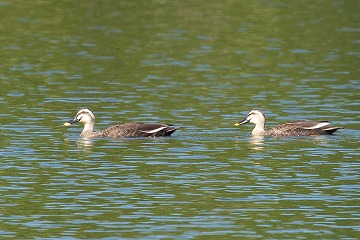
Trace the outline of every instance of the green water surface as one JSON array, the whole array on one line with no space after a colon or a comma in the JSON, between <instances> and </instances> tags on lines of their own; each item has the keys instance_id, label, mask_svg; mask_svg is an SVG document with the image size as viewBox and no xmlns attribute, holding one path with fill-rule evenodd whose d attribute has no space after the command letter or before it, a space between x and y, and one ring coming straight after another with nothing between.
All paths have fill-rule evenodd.
<instances>
[{"instance_id":1,"label":"green water surface","mask_svg":"<svg viewBox=\"0 0 360 240\"><path fill-rule=\"evenodd\" d=\"M359 1L201 1L113 1L0 1L0 105L0 157L0 239L357 239L360 233L359 142L360 83L359 78ZM149 139L101 139L85 140L80 138L81 125L63 126L79 109L84 107L92 109L96 115L97 129L132 121L171 123L182 127L171 138ZM293 138L251 138L252 125L235 128L233 124L243 118L252 109L261 109L266 113L268 127L287 121L300 120L326 120L342 128L332 136Z\"/></svg>"}]
</instances>

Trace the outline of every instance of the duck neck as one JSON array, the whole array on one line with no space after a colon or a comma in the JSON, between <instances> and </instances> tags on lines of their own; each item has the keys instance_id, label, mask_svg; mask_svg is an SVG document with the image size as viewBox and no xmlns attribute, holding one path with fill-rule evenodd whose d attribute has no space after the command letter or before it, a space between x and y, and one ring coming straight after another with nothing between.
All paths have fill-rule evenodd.
<instances>
[{"instance_id":1,"label":"duck neck","mask_svg":"<svg viewBox=\"0 0 360 240\"><path fill-rule=\"evenodd\" d=\"M265 123L260 123L256 124L256 125L252 132L252 135L265 135Z\"/></svg>"},{"instance_id":2,"label":"duck neck","mask_svg":"<svg viewBox=\"0 0 360 240\"><path fill-rule=\"evenodd\" d=\"M85 137L90 135L94 133L93 129L94 131L94 128L95 122L88 122L90 123L86 123L84 126L84 128L81 134L81 136Z\"/></svg>"}]
</instances>

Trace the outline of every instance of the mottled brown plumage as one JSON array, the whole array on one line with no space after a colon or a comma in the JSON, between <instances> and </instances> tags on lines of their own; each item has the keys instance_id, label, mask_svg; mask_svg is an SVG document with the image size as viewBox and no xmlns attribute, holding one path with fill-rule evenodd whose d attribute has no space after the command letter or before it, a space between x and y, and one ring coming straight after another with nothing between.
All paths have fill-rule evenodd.
<instances>
[{"instance_id":1,"label":"mottled brown plumage","mask_svg":"<svg viewBox=\"0 0 360 240\"><path fill-rule=\"evenodd\" d=\"M234 125L237 126L250 122L255 124L255 127L252 132L253 135L257 135L276 136L280 137L283 136L300 136L323 135L328 135L333 133L342 127L331 127L329 122L325 121L305 121L289 122L275 126L275 127L267 131L265 129L265 115L261 111L257 110L252 110L247 114L246 118L239 122Z\"/></svg>"},{"instance_id":2,"label":"mottled brown plumage","mask_svg":"<svg viewBox=\"0 0 360 240\"><path fill-rule=\"evenodd\" d=\"M127 123L113 126L94 133L95 117L91 110L87 109L81 109L76 115L73 120L68 121L63 125L68 126L77 122L81 122L85 124L81 136L85 138L103 137L118 138L141 137L162 137L169 136L179 128L175 127L166 124L150 123Z\"/></svg>"}]
</instances>

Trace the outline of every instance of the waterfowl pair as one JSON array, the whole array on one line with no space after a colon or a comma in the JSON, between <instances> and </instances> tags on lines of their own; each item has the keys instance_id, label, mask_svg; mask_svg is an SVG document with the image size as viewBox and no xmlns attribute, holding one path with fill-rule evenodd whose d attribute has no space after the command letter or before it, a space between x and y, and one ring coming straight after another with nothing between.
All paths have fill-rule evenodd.
<instances>
[{"instance_id":1,"label":"waterfowl pair","mask_svg":"<svg viewBox=\"0 0 360 240\"><path fill-rule=\"evenodd\" d=\"M126 124L112 126L97 132L94 131L95 117L92 111L88 109L82 109L75 115L74 119L64 123L65 126L69 126L74 123L79 122L84 123L84 128L81 134L81 136L85 138L102 137L120 138L133 137L158 137L169 136L176 131L180 127L173 127L172 125L153 123L124 123ZM307 121L289 122L275 126L275 127L267 131L265 129L265 123L266 121L265 116L260 110L251 110L242 121L236 123L235 127L250 122L255 124L255 127L252 132L253 135L268 136L300 136L323 135L330 135L342 127L331 127L329 122L325 121Z\"/></svg>"},{"instance_id":2,"label":"waterfowl pair","mask_svg":"<svg viewBox=\"0 0 360 240\"><path fill-rule=\"evenodd\" d=\"M301 136L324 135L330 135L342 127L331 127L329 121L305 121L289 122L278 125L271 129L266 131L265 128L265 123L266 121L265 116L262 111L256 110L251 110L247 115L242 121L235 123L235 127L249 122L255 124L255 128L252 131L252 135L263 136L273 136L277 137L288 136Z\"/></svg>"},{"instance_id":3,"label":"waterfowl pair","mask_svg":"<svg viewBox=\"0 0 360 240\"><path fill-rule=\"evenodd\" d=\"M86 138L103 137L118 138L141 137L158 137L169 136L180 127L174 127L170 125L165 124L151 123L124 123L126 124L112 126L97 132L94 131L95 117L92 111L88 109L80 109L77 113L73 119L69 121L64 123L65 126L69 126L74 123L79 122L84 123L84 128L81 134L82 137Z\"/></svg>"}]
</instances>

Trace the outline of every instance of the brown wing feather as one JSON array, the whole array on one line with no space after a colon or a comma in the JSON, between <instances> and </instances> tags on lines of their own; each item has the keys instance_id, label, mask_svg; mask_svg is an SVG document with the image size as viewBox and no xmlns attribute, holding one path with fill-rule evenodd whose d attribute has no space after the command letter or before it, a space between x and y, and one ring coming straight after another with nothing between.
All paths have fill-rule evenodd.
<instances>
[{"instance_id":1,"label":"brown wing feather","mask_svg":"<svg viewBox=\"0 0 360 240\"><path fill-rule=\"evenodd\" d=\"M150 123L146 123L139 126L139 130L143 132L144 133L149 134L150 137L169 136L178 129L180 128L178 126L177 128L171 125L164 124Z\"/></svg>"},{"instance_id":2,"label":"brown wing feather","mask_svg":"<svg viewBox=\"0 0 360 240\"><path fill-rule=\"evenodd\" d=\"M322 135L331 134L337 130L341 128L338 127L329 127L329 125L326 125L322 127L310 129L313 127L320 124L321 123L327 123L327 121L300 121L298 122L290 122L278 125L271 129L267 132L267 135L274 136L301 136L318 135Z\"/></svg>"},{"instance_id":3,"label":"brown wing feather","mask_svg":"<svg viewBox=\"0 0 360 240\"><path fill-rule=\"evenodd\" d=\"M150 137L169 136L178 129L170 125L163 124L141 123L127 123L125 124L112 126L101 131L98 133L102 136L114 138L139 137ZM157 132L156 129L160 129Z\"/></svg>"}]
</instances>

